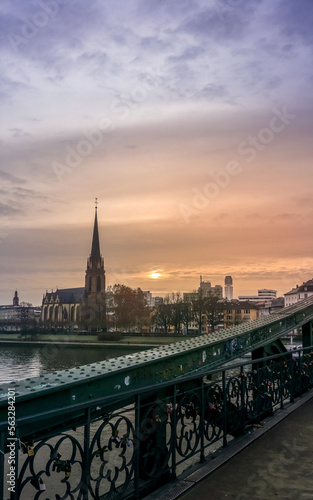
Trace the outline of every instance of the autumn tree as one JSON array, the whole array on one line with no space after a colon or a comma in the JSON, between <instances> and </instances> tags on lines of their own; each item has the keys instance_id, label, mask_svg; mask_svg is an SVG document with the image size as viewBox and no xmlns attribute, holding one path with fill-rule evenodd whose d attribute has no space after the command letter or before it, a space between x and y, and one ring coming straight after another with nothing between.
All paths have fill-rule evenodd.
<instances>
[{"instance_id":1,"label":"autumn tree","mask_svg":"<svg viewBox=\"0 0 313 500\"><path fill-rule=\"evenodd\" d=\"M167 334L171 325L172 317L172 306L170 302L170 298L168 294L166 297L164 297L163 303L159 304L155 309L152 316L152 321L157 330L163 330Z\"/></svg>"},{"instance_id":2,"label":"autumn tree","mask_svg":"<svg viewBox=\"0 0 313 500\"><path fill-rule=\"evenodd\" d=\"M208 324L210 327L212 332L214 332L216 328L221 321L221 316L225 308L225 304L218 295L212 292L206 294L204 299L203 310L206 315Z\"/></svg>"},{"instance_id":3,"label":"autumn tree","mask_svg":"<svg viewBox=\"0 0 313 500\"><path fill-rule=\"evenodd\" d=\"M191 301L183 299L181 307L182 313L181 311L182 317L182 324L186 326L186 333L188 334L189 327L189 323L193 321L194 317L194 315Z\"/></svg>"},{"instance_id":4,"label":"autumn tree","mask_svg":"<svg viewBox=\"0 0 313 500\"><path fill-rule=\"evenodd\" d=\"M135 290L125 285L116 284L113 288L113 302L114 304L113 309L115 317L116 329L127 330L129 331L137 327L137 328L141 329L144 324L149 321L149 312L145 295L141 289L139 288Z\"/></svg>"},{"instance_id":5,"label":"autumn tree","mask_svg":"<svg viewBox=\"0 0 313 500\"><path fill-rule=\"evenodd\" d=\"M200 288L198 292L193 292L195 293L194 298L191 299L192 308L193 314L193 316L198 326L199 333L203 332L202 331L203 314L205 313L205 296L202 290Z\"/></svg>"}]
</instances>

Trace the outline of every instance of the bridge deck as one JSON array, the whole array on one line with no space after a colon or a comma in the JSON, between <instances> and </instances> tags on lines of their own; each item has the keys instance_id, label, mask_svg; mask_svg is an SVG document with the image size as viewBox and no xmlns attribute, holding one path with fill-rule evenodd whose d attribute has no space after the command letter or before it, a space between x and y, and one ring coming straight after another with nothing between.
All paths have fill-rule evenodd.
<instances>
[{"instance_id":1,"label":"bridge deck","mask_svg":"<svg viewBox=\"0 0 313 500\"><path fill-rule=\"evenodd\" d=\"M208 500L221 500L227 498L233 498L237 500L266 499L282 499L295 500L312 498L312 481L313 425L312 421L313 407L313 397L310 400L230 460L197 484L192 474L175 488L172 495L167 495L165 490L160 496L157 491L151 498L167 498L183 500ZM182 491L183 487L189 488L187 492L181 495L175 495L175 491Z\"/></svg>"},{"instance_id":2,"label":"bridge deck","mask_svg":"<svg viewBox=\"0 0 313 500\"><path fill-rule=\"evenodd\" d=\"M18 405L19 427L23 433L23 426L33 425L36 420L43 421L44 413L51 419L61 412L62 414L82 411L98 402L114 404L120 404L122 400L147 389L154 390L160 384L170 383L174 380L179 381L187 375L215 368L256 348L267 344L298 327L313 320L313 296L275 314L216 333L183 341L134 354L124 356L76 368L44 375L34 378L0 385L0 429L7 426L7 395L9 387L14 388Z\"/></svg>"}]
</instances>

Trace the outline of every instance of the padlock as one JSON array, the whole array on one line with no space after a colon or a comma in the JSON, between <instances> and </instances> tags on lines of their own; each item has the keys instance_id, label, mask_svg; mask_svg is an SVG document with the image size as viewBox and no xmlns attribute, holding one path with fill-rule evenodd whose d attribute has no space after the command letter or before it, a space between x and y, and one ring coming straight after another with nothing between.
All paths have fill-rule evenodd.
<instances>
[{"instance_id":1,"label":"padlock","mask_svg":"<svg viewBox=\"0 0 313 500\"><path fill-rule=\"evenodd\" d=\"M112 442L116 443L116 447L118 447L121 441L122 440L118 437L119 431L117 430L115 430L112 435L112 439L111 437Z\"/></svg>"},{"instance_id":2,"label":"padlock","mask_svg":"<svg viewBox=\"0 0 313 500\"><path fill-rule=\"evenodd\" d=\"M35 453L34 449L29 446L27 446L27 453L29 457L34 456L35 454Z\"/></svg>"},{"instance_id":3,"label":"padlock","mask_svg":"<svg viewBox=\"0 0 313 500\"><path fill-rule=\"evenodd\" d=\"M45 491L46 489L46 487L43 481L40 477L34 477L30 482L37 490L41 491Z\"/></svg>"},{"instance_id":4,"label":"padlock","mask_svg":"<svg viewBox=\"0 0 313 500\"><path fill-rule=\"evenodd\" d=\"M21 453L26 454L28 453L27 446L26 444L21 441L20 440L19 449L23 452Z\"/></svg>"},{"instance_id":5,"label":"padlock","mask_svg":"<svg viewBox=\"0 0 313 500\"><path fill-rule=\"evenodd\" d=\"M166 412L167 414L171 414L173 410L172 404L170 403L171 404L167 404L166 407Z\"/></svg>"},{"instance_id":6,"label":"padlock","mask_svg":"<svg viewBox=\"0 0 313 500\"><path fill-rule=\"evenodd\" d=\"M42 480L43 479L39 478L39 491L44 491L46 490L46 486Z\"/></svg>"},{"instance_id":7,"label":"padlock","mask_svg":"<svg viewBox=\"0 0 313 500\"><path fill-rule=\"evenodd\" d=\"M130 446L130 442L128 438L129 438L129 434L124 434L122 439L121 442L121 446L122 448L126 448L128 445L128 447Z\"/></svg>"},{"instance_id":8,"label":"padlock","mask_svg":"<svg viewBox=\"0 0 313 500\"><path fill-rule=\"evenodd\" d=\"M71 476L71 467L69 463L67 462L64 467L63 469L65 473L65 477L68 478Z\"/></svg>"}]
</instances>

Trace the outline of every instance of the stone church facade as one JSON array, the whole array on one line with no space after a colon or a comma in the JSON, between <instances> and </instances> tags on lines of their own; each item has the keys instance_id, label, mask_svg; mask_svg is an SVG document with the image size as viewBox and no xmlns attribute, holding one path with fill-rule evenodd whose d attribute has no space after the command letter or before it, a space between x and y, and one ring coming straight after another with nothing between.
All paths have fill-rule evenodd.
<instances>
[{"instance_id":1,"label":"stone church facade","mask_svg":"<svg viewBox=\"0 0 313 500\"><path fill-rule=\"evenodd\" d=\"M82 328L93 329L105 329L106 318L105 295L105 278L104 261L100 251L100 246L97 213L97 207L96 205L91 252L87 262L87 267L85 275L85 286L76 288L62 289L46 293L43 297L41 315L41 322L43 325L56 326L70 326L77 325Z\"/></svg>"}]
</instances>

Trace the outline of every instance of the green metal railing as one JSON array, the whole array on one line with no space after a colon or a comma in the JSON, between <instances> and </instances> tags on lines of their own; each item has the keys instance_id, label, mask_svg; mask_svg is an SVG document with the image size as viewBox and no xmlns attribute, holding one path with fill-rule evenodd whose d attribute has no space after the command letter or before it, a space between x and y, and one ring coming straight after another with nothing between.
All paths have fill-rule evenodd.
<instances>
[{"instance_id":1,"label":"green metal railing","mask_svg":"<svg viewBox=\"0 0 313 500\"><path fill-rule=\"evenodd\" d=\"M157 392L143 391L132 394L126 406L122 404L114 409L106 397L83 408L78 405L72 413L72 419L56 429L51 428L38 432L34 422L33 433L25 435L19 432L20 420L16 420L16 440L7 440L6 429L2 428L0 436L1 447L0 466L2 482L0 492L0 500L49 498L64 499L114 499L141 498L158 487L160 482L175 477L194 461L204 461L206 456L236 437L313 386L313 346L306 349L295 351L264 358L253 363L249 361L195 375L184 376L182 381L161 383ZM10 469L9 460L15 458L14 468L13 490L9 491L10 484Z\"/></svg>"},{"instance_id":2,"label":"green metal railing","mask_svg":"<svg viewBox=\"0 0 313 500\"><path fill-rule=\"evenodd\" d=\"M308 340L312 335L313 302L312 297L277 314L212 335L186 341L81 367L0 386L0 500L41 498L84 499L142 498L145 493L157 487L159 479L173 477L195 457L203 460L207 449L222 445L267 414L312 386L312 356L310 346L295 360L290 353L268 358L252 366L243 363L233 368L216 368L258 347L268 344L293 329L302 325ZM16 413L9 414L9 402ZM14 484L13 490L9 491L11 477ZM10 435L10 427L14 427L14 436ZM15 400L7 397L14 394Z\"/></svg>"}]
</instances>

